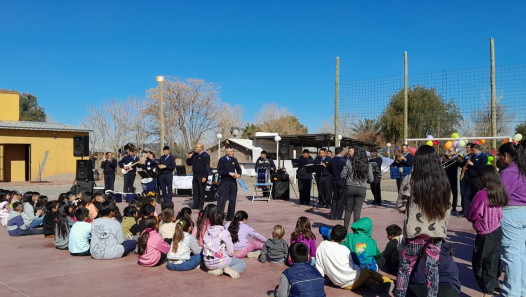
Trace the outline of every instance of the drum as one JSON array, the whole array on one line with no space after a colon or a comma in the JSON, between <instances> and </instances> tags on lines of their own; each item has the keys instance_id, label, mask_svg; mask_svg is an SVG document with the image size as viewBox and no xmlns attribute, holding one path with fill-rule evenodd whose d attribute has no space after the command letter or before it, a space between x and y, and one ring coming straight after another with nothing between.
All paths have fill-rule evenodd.
<instances>
[{"instance_id":1,"label":"drum","mask_svg":"<svg viewBox=\"0 0 526 297\"><path fill-rule=\"evenodd\" d=\"M270 169L267 167L261 167L257 168L257 183L263 183L268 184L271 182Z\"/></svg>"},{"instance_id":2,"label":"drum","mask_svg":"<svg viewBox=\"0 0 526 297\"><path fill-rule=\"evenodd\" d=\"M141 181L143 192L156 192L156 179L152 178L143 178Z\"/></svg>"}]
</instances>

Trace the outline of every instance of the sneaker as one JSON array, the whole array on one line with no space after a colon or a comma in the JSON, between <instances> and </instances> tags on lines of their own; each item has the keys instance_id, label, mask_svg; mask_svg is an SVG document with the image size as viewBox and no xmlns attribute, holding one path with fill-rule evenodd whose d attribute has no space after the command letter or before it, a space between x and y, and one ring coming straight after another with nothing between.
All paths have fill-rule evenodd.
<instances>
[{"instance_id":1,"label":"sneaker","mask_svg":"<svg viewBox=\"0 0 526 297\"><path fill-rule=\"evenodd\" d=\"M388 282L384 283L375 283L371 285L369 287L371 291L376 292L391 292L394 288L394 283L392 282Z\"/></svg>"},{"instance_id":2,"label":"sneaker","mask_svg":"<svg viewBox=\"0 0 526 297\"><path fill-rule=\"evenodd\" d=\"M259 251L253 251L255 252L251 252L247 253L247 258L258 258L261 252Z\"/></svg>"},{"instance_id":3,"label":"sneaker","mask_svg":"<svg viewBox=\"0 0 526 297\"><path fill-rule=\"evenodd\" d=\"M219 276L223 274L223 269L213 269L215 270L211 270L207 271L208 273L212 275Z\"/></svg>"},{"instance_id":4,"label":"sneaker","mask_svg":"<svg viewBox=\"0 0 526 297\"><path fill-rule=\"evenodd\" d=\"M230 276L231 278L236 279L240 278L240 276L239 272L229 267L228 267L224 269L224 273Z\"/></svg>"}]
</instances>

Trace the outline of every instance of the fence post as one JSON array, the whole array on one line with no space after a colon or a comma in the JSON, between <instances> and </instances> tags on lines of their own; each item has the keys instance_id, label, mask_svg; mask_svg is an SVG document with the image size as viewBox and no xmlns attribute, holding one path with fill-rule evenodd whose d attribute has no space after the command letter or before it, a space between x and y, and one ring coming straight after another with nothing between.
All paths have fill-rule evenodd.
<instances>
[{"instance_id":1,"label":"fence post","mask_svg":"<svg viewBox=\"0 0 526 297\"><path fill-rule=\"evenodd\" d=\"M336 61L335 86L335 100L334 121L334 130L335 148L340 146L340 141L338 138L338 132L339 112L339 57L336 57Z\"/></svg>"},{"instance_id":2,"label":"fence post","mask_svg":"<svg viewBox=\"0 0 526 297\"><path fill-rule=\"evenodd\" d=\"M403 130L404 138L403 143L405 143L408 138L408 74L407 55L407 51L404 51L404 125Z\"/></svg>"},{"instance_id":3,"label":"fence post","mask_svg":"<svg viewBox=\"0 0 526 297\"><path fill-rule=\"evenodd\" d=\"M495 64L494 43L494 39L492 36L490 39L490 57L491 71L490 75L491 91L491 125L492 129L491 132L493 137L497 137L497 132L496 109L496 94L495 71ZM492 139L492 149L496 149L496 139Z\"/></svg>"}]
</instances>

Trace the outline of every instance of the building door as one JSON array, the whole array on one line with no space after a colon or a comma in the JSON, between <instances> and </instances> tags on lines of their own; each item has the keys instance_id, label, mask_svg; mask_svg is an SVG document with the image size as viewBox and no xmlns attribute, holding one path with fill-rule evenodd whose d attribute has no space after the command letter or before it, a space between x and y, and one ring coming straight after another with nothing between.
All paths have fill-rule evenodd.
<instances>
[{"instance_id":1,"label":"building door","mask_svg":"<svg viewBox=\"0 0 526 297\"><path fill-rule=\"evenodd\" d=\"M23 144L5 144L4 147L4 177L5 181L9 181L13 182L18 181L30 181L27 177L26 171L28 171L29 163L26 150L29 145Z\"/></svg>"},{"instance_id":2,"label":"building door","mask_svg":"<svg viewBox=\"0 0 526 297\"><path fill-rule=\"evenodd\" d=\"M31 174L31 146L30 144L26 144L25 147L25 181L32 181L30 180Z\"/></svg>"}]
</instances>

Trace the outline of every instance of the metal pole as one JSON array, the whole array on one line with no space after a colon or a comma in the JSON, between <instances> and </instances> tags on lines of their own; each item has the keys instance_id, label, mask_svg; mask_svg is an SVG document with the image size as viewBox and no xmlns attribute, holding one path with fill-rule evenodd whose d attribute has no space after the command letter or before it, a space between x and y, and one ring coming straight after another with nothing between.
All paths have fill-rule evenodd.
<instances>
[{"instance_id":1,"label":"metal pole","mask_svg":"<svg viewBox=\"0 0 526 297\"><path fill-rule=\"evenodd\" d=\"M403 143L407 143L406 142L408 138L408 72L407 55L407 51L404 51L404 125L403 129L404 139Z\"/></svg>"},{"instance_id":2,"label":"metal pole","mask_svg":"<svg viewBox=\"0 0 526 297\"><path fill-rule=\"evenodd\" d=\"M335 101L334 120L334 124L335 130L334 134L335 138L335 147L339 147L340 145L340 141L338 138L338 132L339 112L339 57L336 57L336 65L335 86Z\"/></svg>"},{"instance_id":3,"label":"metal pole","mask_svg":"<svg viewBox=\"0 0 526 297\"><path fill-rule=\"evenodd\" d=\"M219 160L221 157L220 147L221 139L218 139L218 163L219 161Z\"/></svg>"},{"instance_id":4,"label":"metal pole","mask_svg":"<svg viewBox=\"0 0 526 297\"><path fill-rule=\"evenodd\" d=\"M159 81L159 110L160 116L159 114L160 126L160 150L161 154L162 154L164 146L164 117L163 98L163 92L162 94L163 88L163 81Z\"/></svg>"},{"instance_id":5,"label":"metal pole","mask_svg":"<svg viewBox=\"0 0 526 297\"><path fill-rule=\"evenodd\" d=\"M493 137L497 136L497 132L496 109L496 94L495 71L495 65L494 44L494 40L493 36L490 40L490 57L491 71L490 75L491 89L491 131ZM496 139L492 139L492 149L496 149Z\"/></svg>"},{"instance_id":6,"label":"metal pole","mask_svg":"<svg viewBox=\"0 0 526 297\"><path fill-rule=\"evenodd\" d=\"M279 169L279 142L280 141L276 142L276 155L277 165L277 169Z\"/></svg>"}]
</instances>

